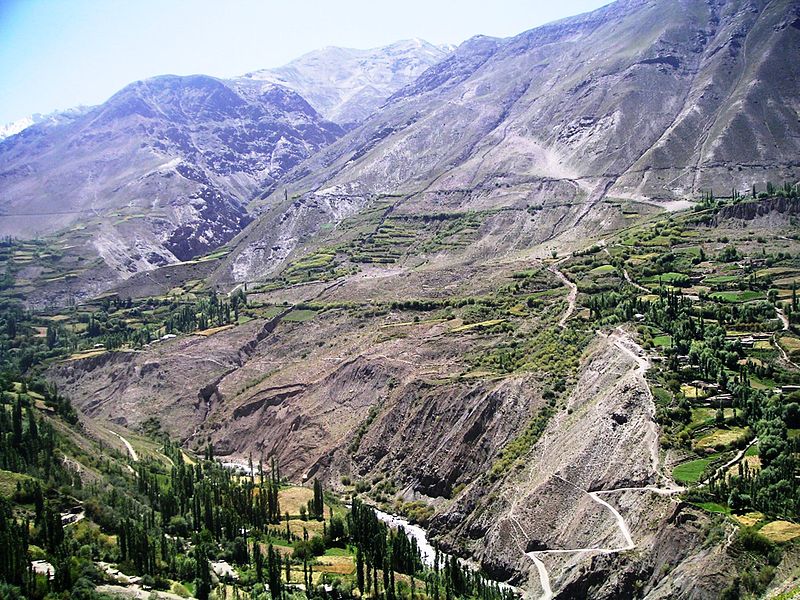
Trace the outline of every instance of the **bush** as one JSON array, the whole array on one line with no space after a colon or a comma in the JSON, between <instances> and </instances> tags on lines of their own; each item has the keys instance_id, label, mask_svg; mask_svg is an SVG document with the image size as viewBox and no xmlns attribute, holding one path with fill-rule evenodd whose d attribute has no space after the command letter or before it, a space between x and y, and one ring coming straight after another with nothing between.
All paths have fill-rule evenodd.
<instances>
[{"instance_id":1,"label":"bush","mask_svg":"<svg viewBox=\"0 0 800 600\"><path fill-rule=\"evenodd\" d=\"M322 556L325 552L325 544L323 539L320 535L316 535L312 537L309 543L312 554L316 556Z\"/></svg>"},{"instance_id":2,"label":"bush","mask_svg":"<svg viewBox=\"0 0 800 600\"><path fill-rule=\"evenodd\" d=\"M292 558L298 560L305 560L313 558L315 556L321 556L325 551L325 546L324 541L320 536L316 535L308 541L303 540L295 542L293 546Z\"/></svg>"},{"instance_id":3,"label":"bush","mask_svg":"<svg viewBox=\"0 0 800 600\"><path fill-rule=\"evenodd\" d=\"M750 527L741 527L737 533L735 544L737 548L749 552L753 552L764 556L768 556L775 550L775 544L757 531Z\"/></svg>"}]
</instances>

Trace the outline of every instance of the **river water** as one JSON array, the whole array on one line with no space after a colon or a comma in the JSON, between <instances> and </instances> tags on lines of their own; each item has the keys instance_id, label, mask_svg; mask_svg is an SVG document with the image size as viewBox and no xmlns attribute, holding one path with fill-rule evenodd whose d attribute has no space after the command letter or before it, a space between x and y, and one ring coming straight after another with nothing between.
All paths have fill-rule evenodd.
<instances>
[{"instance_id":1,"label":"river water","mask_svg":"<svg viewBox=\"0 0 800 600\"><path fill-rule=\"evenodd\" d=\"M394 529L402 527L407 536L411 539L415 540L423 562L428 567L433 567L436 553L435 550L428 540L425 530L417 525L413 525L407 520L397 516L389 514L372 507L378 519ZM445 555L440 552L440 563Z\"/></svg>"},{"instance_id":2,"label":"river water","mask_svg":"<svg viewBox=\"0 0 800 600\"><path fill-rule=\"evenodd\" d=\"M415 540L423 562L428 567L433 567L437 550L428 541L426 532L422 527L412 524L407 520L372 507L379 520L385 523L390 527L396 529L402 527L406 535L411 539ZM484 576L486 581L497 585L501 589L510 590L519 595L523 595L523 590L504 582L492 580ZM457 557L458 562L474 571L479 570L475 563ZM440 564L451 555L439 551L439 559Z\"/></svg>"},{"instance_id":3,"label":"river water","mask_svg":"<svg viewBox=\"0 0 800 600\"><path fill-rule=\"evenodd\" d=\"M378 519L394 529L402 528L409 539L415 540L423 563L426 567L433 568L437 551L428 540L426 531L422 527L410 523L407 519L381 511L373 506L370 506L374 511ZM249 465L232 461L219 462L224 467L246 475L250 472ZM510 590L521 597L524 593L521 589L504 582L492 580L484 576L486 581L497 585L501 589ZM480 570L478 566L473 562L457 558L460 564L474 571ZM440 551L439 556L440 566L450 555ZM255 465L252 471L256 471Z\"/></svg>"}]
</instances>

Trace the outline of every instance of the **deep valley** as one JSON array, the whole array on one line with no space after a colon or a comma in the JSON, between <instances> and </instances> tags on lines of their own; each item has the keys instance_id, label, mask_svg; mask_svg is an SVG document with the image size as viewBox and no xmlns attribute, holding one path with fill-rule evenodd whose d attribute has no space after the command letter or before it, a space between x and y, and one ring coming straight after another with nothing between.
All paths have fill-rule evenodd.
<instances>
[{"instance_id":1,"label":"deep valley","mask_svg":"<svg viewBox=\"0 0 800 600\"><path fill-rule=\"evenodd\" d=\"M800 100L800 7L788 1L619 0L605 7L503 39L477 36L452 49L414 40L368 51L327 48L284 66L231 79L165 76L131 84L105 103L64 120L35 124L0 143L0 440L0 598L377 598L415 600L796 598L800 595ZM415 535L385 524L401 517Z\"/></svg>"}]
</instances>

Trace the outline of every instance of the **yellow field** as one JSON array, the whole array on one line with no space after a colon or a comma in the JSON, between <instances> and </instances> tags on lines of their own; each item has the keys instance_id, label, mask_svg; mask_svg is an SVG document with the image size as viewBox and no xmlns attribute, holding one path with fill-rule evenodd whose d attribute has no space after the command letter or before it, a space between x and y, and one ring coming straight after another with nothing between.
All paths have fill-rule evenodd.
<instances>
[{"instance_id":1,"label":"yellow field","mask_svg":"<svg viewBox=\"0 0 800 600\"><path fill-rule=\"evenodd\" d=\"M44 396L39 393L32 390L28 389L26 393L29 397L35 400L44 400ZM13 387L14 385L14 391L18 393L22 393L22 386L21 382L14 382Z\"/></svg>"},{"instance_id":2,"label":"yellow field","mask_svg":"<svg viewBox=\"0 0 800 600\"><path fill-rule=\"evenodd\" d=\"M318 564L308 565L311 570L314 583L318 585L324 573L329 573L339 575L350 575L354 573L355 569L354 561L351 557L341 556L321 556L316 559ZM290 571L290 579L291 583L303 583L303 571L301 566L293 566ZM275 547L279 550L283 551L283 548ZM286 550L291 551L288 547Z\"/></svg>"},{"instance_id":3,"label":"yellow field","mask_svg":"<svg viewBox=\"0 0 800 600\"><path fill-rule=\"evenodd\" d=\"M491 327L505 322L505 319L495 319L482 322L465 325L452 329L450 333L456 333L468 331L475 329L479 329Z\"/></svg>"},{"instance_id":4,"label":"yellow field","mask_svg":"<svg viewBox=\"0 0 800 600\"><path fill-rule=\"evenodd\" d=\"M99 349L95 350L75 353L66 359L68 361L72 361L77 360L99 356L105 354L107 351L104 349Z\"/></svg>"},{"instance_id":5,"label":"yellow field","mask_svg":"<svg viewBox=\"0 0 800 600\"><path fill-rule=\"evenodd\" d=\"M743 365L747 365L747 364L759 366L764 366L764 362L757 358L749 357L744 359L740 359L736 364Z\"/></svg>"},{"instance_id":6,"label":"yellow field","mask_svg":"<svg viewBox=\"0 0 800 600\"><path fill-rule=\"evenodd\" d=\"M750 471L760 470L761 466L761 460L759 456L746 456L741 462L746 464ZM734 476L738 476L739 472L738 464L731 466L728 470L728 474Z\"/></svg>"},{"instance_id":7,"label":"yellow field","mask_svg":"<svg viewBox=\"0 0 800 600\"><path fill-rule=\"evenodd\" d=\"M784 336L779 339L779 343L789 352L800 351L800 339L794 337Z\"/></svg>"},{"instance_id":8,"label":"yellow field","mask_svg":"<svg viewBox=\"0 0 800 600\"><path fill-rule=\"evenodd\" d=\"M681 391L685 397L691 399L695 399L704 398L708 396L707 392L701 388L698 388L692 385L688 384L683 384L681 387Z\"/></svg>"},{"instance_id":9,"label":"yellow field","mask_svg":"<svg viewBox=\"0 0 800 600\"><path fill-rule=\"evenodd\" d=\"M228 325L226 325L214 328L210 328L205 330L195 332L195 334L200 336L207 337L226 330L233 328L234 327L233 323Z\"/></svg>"},{"instance_id":10,"label":"yellow field","mask_svg":"<svg viewBox=\"0 0 800 600\"><path fill-rule=\"evenodd\" d=\"M304 528L308 533L309 537L313 537L315 535L323 535L324 524L322 521L312 520L290 519L289 524L291 533L301 538L302 540ZM283 523L283 527L285 530L285 520ZM281 504L281 508L283 511L283 507Z\"/></svg>"},{"instance_id":11,"label":"yellow field","mask_svg":"<svg viewBox=\"0 0 800 600\"><path fill-rule=\"evenodd\" d=\"M313 489L302 487L291 487L280 490L278 496L282 514L287 512L292 516L299 515L301 506L307 506L308 501L313 499Z\"/></svg>"},{"instance_id":12,"label":"yellow field","mask_svg":"<svg viewBox=\"0 0 800 600\"><path fill-rule=\"evenodd\" d=\"M314 571L333 573L343 575L348 575L353 573L355 569L353 558L348 556L322 556L317 558L318 564L313 567Z\"/></svg>"},{"instance_id":13,"label":"yellow field","mask_svg":"<svg viewBox=\"0 0 800 600\"><path fill-rule=\"evenodd\" d=\"M766 525L760 529L760 533L772 541L780 543L789 541L795 539L800 538L800 525L784 521L774 521Z\"/></svg>"},{"instance_id":14,"label":"yellow field","mask_svg":"<svg viewBox=\"0 0 800 600\"><path fill-rule=\"evenodd\" d=\"M709 448L723 447L736 442L742 439L746 436L746 430L739 427L732 427L729 429L718 429L710 434L698 439L695 443L695 447L701 450Z\"/></svg>"},{"instance_id":15,"label":"yellow field","mask_svg":"<svg viewBox=\"0 0 800 600\"><path fill-rule=\"evenodd\" d=\"M752 527L764 519L763 513L757 512L751 512L743 515L734 515L733 518L742 525L748 527Z\"/></svg>"}]
</instances>

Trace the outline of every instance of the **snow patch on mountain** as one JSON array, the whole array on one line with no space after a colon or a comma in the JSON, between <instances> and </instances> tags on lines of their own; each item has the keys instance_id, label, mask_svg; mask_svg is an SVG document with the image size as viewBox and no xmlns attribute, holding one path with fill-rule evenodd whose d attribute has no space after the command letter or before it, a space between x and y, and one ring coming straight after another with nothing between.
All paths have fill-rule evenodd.
<instances>
[{"instance_id":1,"label":"snow patch on mountain","mask_svg":"<svg viewBox=\"0 0 800 600\"><path fill-rule=\"evenodd\" d=\"M0 126L0 141L22 132L29 127L33 125L40 124L50 125L55 124L60 124L74 119L86 113L90 107L82 106L78 106L73 108L46 114L35 113L31 115Z\"/></svg>"}]
</instances>

